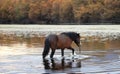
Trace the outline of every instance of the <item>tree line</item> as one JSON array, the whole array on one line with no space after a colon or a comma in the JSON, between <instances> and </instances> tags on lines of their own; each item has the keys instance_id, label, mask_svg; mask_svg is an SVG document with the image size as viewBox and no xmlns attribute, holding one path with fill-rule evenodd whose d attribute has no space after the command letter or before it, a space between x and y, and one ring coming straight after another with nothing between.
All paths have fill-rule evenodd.
<instances>
[{"instance_id":1,"label":"tree line","mask_svg":"<svg viewBox=\"0 0 120 74\"><path fill-rule=\"evenodd\" d=\"M112 23L119 24L120 22L120 0L0 0L0 23L3 24L81 24L98 23Z\"/></svg>"}]
</instances>

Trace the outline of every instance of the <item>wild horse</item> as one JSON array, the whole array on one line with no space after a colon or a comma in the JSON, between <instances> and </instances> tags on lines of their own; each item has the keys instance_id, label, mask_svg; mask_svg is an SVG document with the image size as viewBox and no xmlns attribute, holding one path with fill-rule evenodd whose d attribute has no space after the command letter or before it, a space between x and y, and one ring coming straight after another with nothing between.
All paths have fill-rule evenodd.
<instances>
[{"instance_id":1,"label":"wild horse","mask_svg":"<svg viewBox=\"0 0 120 74\"><path fill-rule=\"evenodd\" d=\"M71 46L72 42L74 41L77 46L80 47L80 35L78 33L74 32L64 32L58 35L54 34L52 34L46 37L45 42L43 53L42 52L43 60L48 54L51 47L52 52L51 50L50 58L53 58L53 56L55 52L56 49L61 49L61 53L63 57L64 55L64 49L66 48L72 50L72 54L74 55L74 50Z\"/></svg>"}]
</instances>

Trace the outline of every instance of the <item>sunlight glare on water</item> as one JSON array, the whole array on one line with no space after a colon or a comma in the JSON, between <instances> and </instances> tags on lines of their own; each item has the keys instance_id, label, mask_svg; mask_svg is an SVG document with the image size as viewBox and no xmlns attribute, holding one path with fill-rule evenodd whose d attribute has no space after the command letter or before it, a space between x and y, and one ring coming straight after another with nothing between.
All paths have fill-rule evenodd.
<instances>
[{"instance_id":1,"label":"sunlight glare on water","mask_svg":"<svg viewBox=\"0 0 120 74\"><path fill-rule=\"evenodd\" d=\"M29 48L25 45L27 44L14 44L11 46L0 46L0 54L1 56L6 55L18 55L29 54L36 53L40 53L39 49L42 49L40 48Z\"/></svg>"}]
</instances>

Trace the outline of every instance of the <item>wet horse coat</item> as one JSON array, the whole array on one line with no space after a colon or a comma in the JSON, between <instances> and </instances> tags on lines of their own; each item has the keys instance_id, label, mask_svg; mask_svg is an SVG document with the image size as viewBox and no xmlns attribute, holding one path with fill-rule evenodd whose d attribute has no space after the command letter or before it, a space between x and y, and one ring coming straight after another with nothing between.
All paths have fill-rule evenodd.
<instances>
[{"instance_id":1,"label":"wet horse coat","mask_svg":"<svg viewBox=\"0 0 120 74\"><path fill-rule=\"evenodd\" d=\"M65 48L73 50L72 51L73 56L74 54L74 50L71 46L71 45L73 41L78 45L76 46L80 46L80 37L78 33L72 32L64 32L59 35L52 34L46 37L45 42L45 44L43 53L43 57L44 59L49 52L50 47L52 49L50 57L53 58L53 56L55 52L56 49L61 49L62 55L63 57L64 55L64 50Z\"/></svg>"}]
</instances>

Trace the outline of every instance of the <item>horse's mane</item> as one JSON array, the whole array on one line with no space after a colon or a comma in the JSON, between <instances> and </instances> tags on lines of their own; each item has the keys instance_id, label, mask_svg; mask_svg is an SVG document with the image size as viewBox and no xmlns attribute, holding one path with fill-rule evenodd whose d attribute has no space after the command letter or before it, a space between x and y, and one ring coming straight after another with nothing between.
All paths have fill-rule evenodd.
<instances>
[{"instance_id":1,"label":"horse's mane","mask_svg":"<svg viewBox=\"0 0 120 74\"><path fill-rule=\"evenodd\" d=\"M77 36L78 38L79 34L75 32L64 32L60 34L63 34L69 37L70 39L74 41L76 38Z\"/></svg>"}]
</instances>

